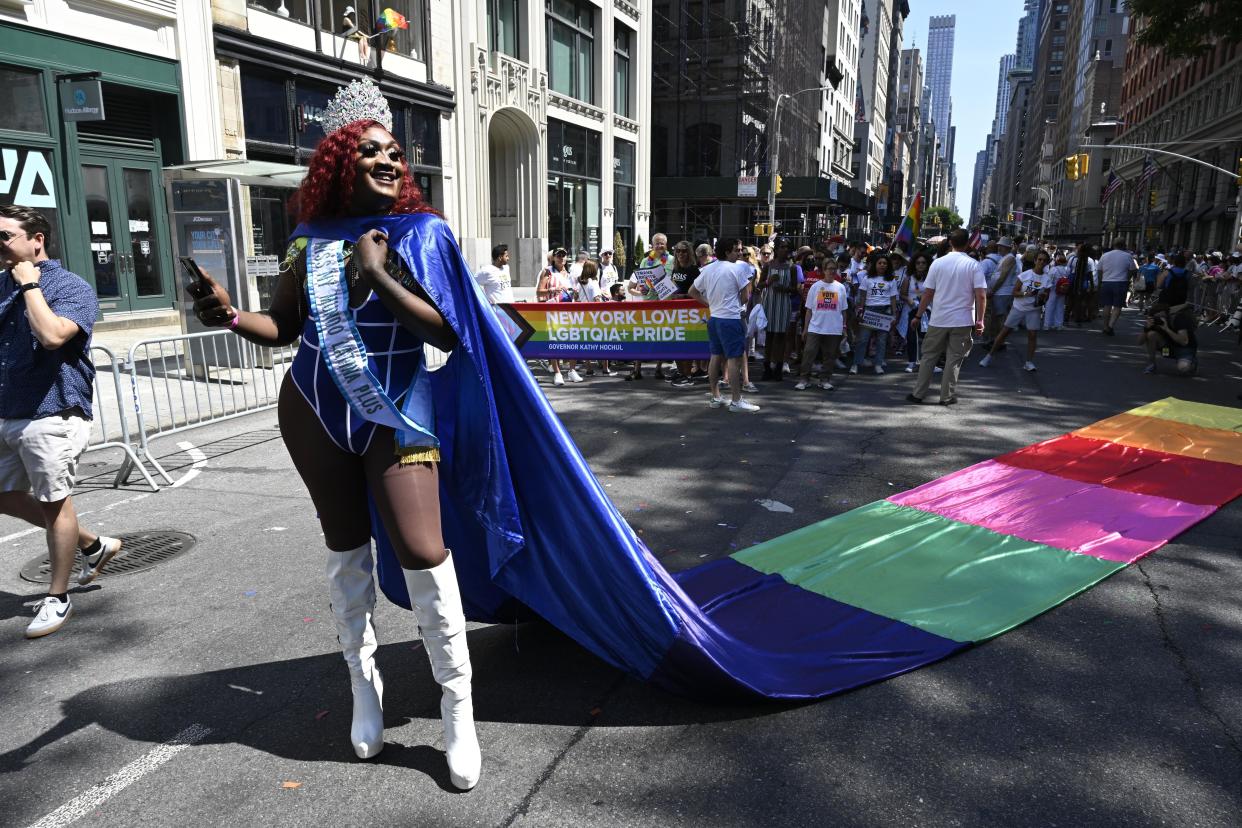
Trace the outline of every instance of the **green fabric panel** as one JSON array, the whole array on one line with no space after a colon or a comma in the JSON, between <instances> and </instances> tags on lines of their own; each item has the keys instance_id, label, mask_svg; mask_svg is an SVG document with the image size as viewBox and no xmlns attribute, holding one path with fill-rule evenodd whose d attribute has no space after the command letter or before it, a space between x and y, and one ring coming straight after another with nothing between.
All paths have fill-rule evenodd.
<instances>
[{"instance_id":1,"label":"green fabric panel","mask_svg":"<svg viewBox=\"0 0 1242 828\"><path fill-rule=\"evenodd\" d=\"M1126 412L1130 414L1174 421L1206 428L1238 432L1242 432L1242 409L1180 400L1170 397L1150 403Z\"/></svg>"},{"instance_id":2,"label":"green fabric panel","mask_svg":"<svg viewBox=\"0 0 1242 828\"><path fill-rule=\"evenodd\" d=\"M981 641L1002 633L1051 608L1122 568L1126 565L1047 546L881 500L736 553L732 558L761 572L781 575L786 581L823 596L885 616L960 642Z\"/></svg>"}]
</instances>

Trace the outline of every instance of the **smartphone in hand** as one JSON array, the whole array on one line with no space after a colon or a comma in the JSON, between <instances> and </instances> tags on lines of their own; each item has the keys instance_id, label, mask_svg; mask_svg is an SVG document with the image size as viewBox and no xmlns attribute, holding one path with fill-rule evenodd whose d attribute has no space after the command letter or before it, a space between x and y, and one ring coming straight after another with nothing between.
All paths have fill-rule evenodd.
<instances>
[{"instance_id":1,"label":"smartphone in hand","mask_svg":"<svg viewBox=\"0 0 1242 828\"><path fill-rule=\"evenodd\" d=\"M190 278L191 282L190 284L191 290L196 296L201 297L207 294L210 289L208 286L205 274L192 257L188 256L183 256L178 258L185 272Z\"/></svg>"}]
</instances>

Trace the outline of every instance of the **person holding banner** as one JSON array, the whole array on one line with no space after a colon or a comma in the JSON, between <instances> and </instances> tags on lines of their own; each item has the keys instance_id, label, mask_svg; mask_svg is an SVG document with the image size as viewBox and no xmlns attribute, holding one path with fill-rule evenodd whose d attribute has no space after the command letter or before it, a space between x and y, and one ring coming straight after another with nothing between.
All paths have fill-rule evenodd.
<instances>
[{"instance_id":1,"label":"person holding banner","mask_svg":"<svg viewBox=\"0 0 1242 828\"><path fill-rule=\"evenodd\" d=\"M652 238L652 248L638 264L634 274L627 280L628 292L632 297L648 300L662 299L657 285L664 285L666 292L665 296L671 293L672 283L668 279L674 266L673 258L668 251L667 236L662 233L655 233ZM631 374L627 375L626 381L642 380L641 362L636 360ZM665 379L661 364L657 361L654 376L658 379Z\"/></svg>"},{"instance_id":2,"label":"person holding banner","mask_svg":"<svg viewBox=\"0 0 1242 828\"><path fill-rule=\"evenodd\" d=\"M825 390L835 390L830 381L844 331L844 313L848 306L848 289L837 280L838 267L835 261L828 259L823 263L821 277L810 286L804 306L806 316L805 333L799 382L795 386L795 390L806 390L810 384L810 375L816 360L821 359L820 387Z\"/></svg>"},{"instance_id":3,"label":"person holding banner","mask_svg":"<svg viewBox=\"0 0 1242 828\"><path fill-rule=\"evenodd\" d=\"M890 333L895 324L898 299L898 283L893 272L891 259L881 251L872 254L866 276L860 287L860 304L863 308L858 341L854 350L854 361L849 370L849 374L857 374L866 356L869 343L873 339L877 342L874 362L874 374L881 375L885 373L887 349Z\"/></svg>"},{"instance_id":4,"label":"person holding banner","mask_svg":"<svg viewBox=\"0 0 1242 828\"><path fill-rule=\"evenodd\" d=\"M481 330L499 324L479 298L475 281L447 224L421 196L392 131L392 113L377 87L368 80L354 81L332 98L321 117L326 136L319 143L297 197L301 216L267 313L238 311L226 290L204 272L188 286L197 318L208 327L223 327L259 346L277 347L302 339L278 400L281 436L317 510L327 550L326 568L332 616L351 678L353 705L350 739L359 758L375 757L383 747L382 679L375 665L373 536L378 550L380 585L391 600L413 610L438 685L449 775L455 788L472 789L480 777L481 754L474 726L465 616L453 558L443 541L446 527L464 542L471 535L459 526L441 527L441 493L461 522L475 519L473 469L495 462L487 436L499 427L479 345ZM453 416L448 445L456 464L441 475L441 447L436 431L436 412ZM433 379L423 362L424 342L455 354ZM486 512L487 526L501 519L495 510Z\"/></svg>"},{"instance_id":5,"label":"person holding banner","mask_svg":"<svg viewBox=\"0 0 1242 828\"><path fill-rule=\"evenodd\" d=\"M565 264L567 252L564 248L558 247L551 252L551 264L542 271L536 290L537 300L541 302L573 302L575 297L575 287ZM564 386L567 377L570 382L579 383L584 381L577 371L577 361L570 361L568 373L562 376L560 360L550 359L550 367L553 373L553 386Z\"/></svg>"}]
</instances>

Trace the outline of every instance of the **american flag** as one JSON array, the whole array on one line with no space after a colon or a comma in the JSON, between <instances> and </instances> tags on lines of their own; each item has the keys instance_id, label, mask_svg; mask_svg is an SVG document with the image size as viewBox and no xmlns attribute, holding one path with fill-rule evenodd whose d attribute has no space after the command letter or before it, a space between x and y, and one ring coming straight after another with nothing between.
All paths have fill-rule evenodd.
<instances>
[{"instance_id":1,"label":"american flag","mask_svg":"<svg viewBox=\"0 0 1242 828\"><path fill-rule=\"evenodd\" d=\"M1159 169L1150 156L1146 156L1143 167L1137 179L1137 186L1140 186L1155 176Z\"/></svg>"},{"instance_id":2,"label":"american flag","mask_svg":"<svg viewBox=\"0 0 1242 828\"><path fill-rule=\"evenodd\" d=\"M978 249L981 245L982 240L981 237L981 231L976 229L972 234L969 241L968 249Z\"/></svg>"},{"instance_id":3,"label":"american flag","mask_svg":"<svg viewBox=\"0 0 1242 828\"><path fill-rule=\"evenodd\" d=\"M1123 180L1114 173L1110 171L1109 177L1108 181L1101 194L1100 199L1101 206L1110 198L1113 193L1121 187Z\"/></svg>"}]
</instances>

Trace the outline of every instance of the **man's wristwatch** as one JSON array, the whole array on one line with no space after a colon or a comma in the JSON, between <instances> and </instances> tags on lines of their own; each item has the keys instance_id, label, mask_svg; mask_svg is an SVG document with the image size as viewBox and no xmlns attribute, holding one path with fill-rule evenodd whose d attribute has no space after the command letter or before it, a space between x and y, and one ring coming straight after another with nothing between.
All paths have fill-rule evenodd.
<instances>
[{"instance_id":1,"label":"man's wristwatch","mask_svg":"<svg viewBox=\"0 0 1242 828\"><path fill-rule=\"evenodd\" d=\"M20 285L18 289L20 293L25 293L32 290L39 289L41 284L37 281L34 282L28 283Z\"/></svg>"}]
</instances>

